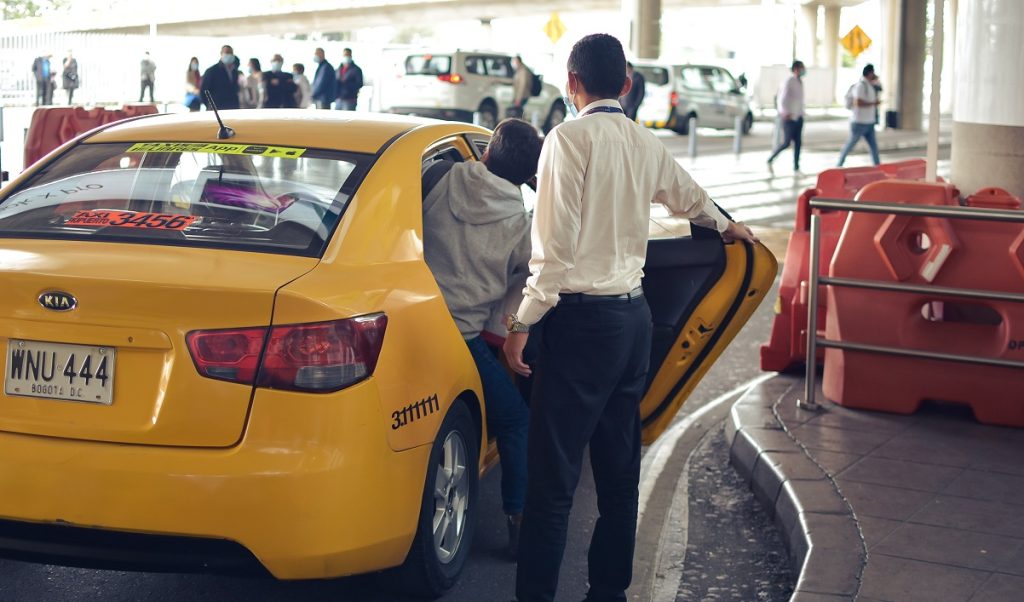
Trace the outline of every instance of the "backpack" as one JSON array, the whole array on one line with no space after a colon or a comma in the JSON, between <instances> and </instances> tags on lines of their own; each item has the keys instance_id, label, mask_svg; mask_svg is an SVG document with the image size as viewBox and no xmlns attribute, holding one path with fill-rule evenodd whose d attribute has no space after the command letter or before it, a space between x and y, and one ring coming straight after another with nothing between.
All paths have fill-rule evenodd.
<instances>
[{"instance_id":1,"label":"backpack","mask_svg":"<svg viewBox=\"0 0 1024 602\"><path fill-rule=\"evenodd\" d=\"M860 82L857 82L850 86L845 96L845 107L849 110L854 110L856 102L856 94L855 90Z\"/></svg>"},{"instance_id":2,"label":"backpack","mask_svg":"<svg viewBox=\"0 0 1024 602\"><path fill-rule=\"evenodd\" d=\"M531 88L530 92L531 96L539 96L542 91L542 78L536 74L532 74L532 79Z\"/></svg>"}]
</instances>

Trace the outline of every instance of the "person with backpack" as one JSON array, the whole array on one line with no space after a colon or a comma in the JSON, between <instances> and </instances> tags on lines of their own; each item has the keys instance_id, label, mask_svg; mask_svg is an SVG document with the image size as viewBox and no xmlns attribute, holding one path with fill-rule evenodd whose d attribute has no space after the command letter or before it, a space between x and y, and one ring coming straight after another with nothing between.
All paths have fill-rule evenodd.
<instances>
[{"instance_id":1,"label":"person with backpack","mask_svg":"<svg viewBox=\"0 0 1024 602\"><path fill-rule=\"evenodd\" d=\"M791 75L782 85L777 96L777 108L784 135L784 140L779 146L775 148L767 161L769 172L774 173L773 162L778 155L792 144L794 149L794 172L800 173L800 154L802 142L802 131L804 123L805 100L802 78L806 73L806 69L802 61L796 60L791 65Z\"/></svg>"},{"instance_id":2,"label":"person with backpack","mask_svg":"<svg viewBox=\"0 0 1024 602\"><path fill-rule=\"evenodd\" d=\"M875 132L875 125L877 121L877 113L880 103L875 85L878 79L872 64L867 64L862 71L862 78L848 89L845 98L846 107L851 110L850 137L841 151L838 162L838 166L843 166L847 155L863 136L868 145L874 165L878 165L880 161Z\"/></svg>"},{"instance_id":3,"label":"person with backpack","mask_svg":"<svg viewBox=\"0 0 1024 602\"><path fill-rule=\"evenodd\" d=\"M512 64L514 69L513 88L513 110L514 116L519 117L523 115L526 104L531 97L539 93L539 79L523 62L520 56L513 57Z\"/></svg>"}]
</instances>

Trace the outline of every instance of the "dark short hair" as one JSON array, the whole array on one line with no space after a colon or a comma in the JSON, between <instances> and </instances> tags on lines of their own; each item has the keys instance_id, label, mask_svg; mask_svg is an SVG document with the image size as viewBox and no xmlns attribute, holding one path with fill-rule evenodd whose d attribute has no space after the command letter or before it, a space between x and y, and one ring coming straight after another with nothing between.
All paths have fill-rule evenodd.
<instances>
[{"instance_id":1,"label":"dark short hair","mask_svg":"<svg viewBox=\"0 0 1024 602\"><path fill-rule=\"evenodd\" d=\"M581 39L573 47L567 63L567 70L574 74L589 94L602 98L618 98L626 81L626 60L621 43L613 36L606 34L592 34Z\"/></svg>"},{"instance_id":2,"label":"dark short hair","mask_svg":"<svg viewBox=\"0 0 1024 602\"><path fill-rule=\"evenodd\" d=\"M229 52L233 54L233 50L232 46L228 45L223 45L221 49L221 51L222 55L225 51Z\"/></svg>"},{"instance_id":3,"label":"dark short hair","mask_svg":"<svg viewBox=\"0 0 1024 602\"><path fill-rule=\"evenodd\" d=\"M344 54L346 52L349 53L351 56L352 52L351 48L344 48L343 51Z\"/></svg>"},{"instance_id":4,"label":"dark short hair","mask_svg":"<svg viewBox=\"0 0 1024 602\"><path fill-rule=\"evenodd\" d=\"M873 64L869 64L871 63L865 65L862 71L862 76L866 76L870 74L874 73L875 70Z\"/></svg>"},{"instance_id":5,"label":"dark short hair","mask_svg":"<svg viewBox=\"0 0 1024 602\"><path fill-rule=\"evenodd\" d=\"M791 71L792 71L805 66L803 62L799 60L794 60L791 65Z\"/></svg>"},{"instance_id":6,"label":"dark short hair","mask_svg":"<svg viewBox=\"0 0 1024 602\"><path fill-rule=\"evenodd\" d=\"M524 184L536 175L542 142L537 130L530 124L520 119L506 119L497 125L488 147L486 166L490 172L518 186Z\"/></svg>"}]
</instances>

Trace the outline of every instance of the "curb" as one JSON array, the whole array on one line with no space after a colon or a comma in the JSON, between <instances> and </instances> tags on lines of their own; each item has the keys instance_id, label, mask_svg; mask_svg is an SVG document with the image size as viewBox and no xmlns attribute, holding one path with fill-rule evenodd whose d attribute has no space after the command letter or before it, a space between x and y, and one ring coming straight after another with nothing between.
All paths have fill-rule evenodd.
<instances>
[{"instance_id":1,"label":"curb","mask_svg":"<svg viewBox=\"0 0 1024 602\"><path fill-rule=\"evenodd\" d=\"M822 602L854 599L858 594L867 557L866 546L852 509L832 480L785 428L776 413L775 406L794 386L790 380L771 379L750 390L735 403L726 422L726 436L731 443L730 460L761 503L771 510L788 548L792 565L801 569L791 602Z\"/></svg>"}]
</instances>

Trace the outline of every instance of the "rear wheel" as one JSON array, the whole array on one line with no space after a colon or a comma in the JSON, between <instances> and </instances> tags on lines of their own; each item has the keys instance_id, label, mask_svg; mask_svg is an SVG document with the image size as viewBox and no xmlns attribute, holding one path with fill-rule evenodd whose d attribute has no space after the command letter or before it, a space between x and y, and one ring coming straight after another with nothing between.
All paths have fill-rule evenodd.
<instances>
[{"instance_id":1,"label":"rear wheel","mask_svg":"<svg viewBox=\"0 0 1024 602\"><path fill-rule=\"evenodd\" d=\"M474 421L464 402L457 400L451 407L436 437L430 456L416 534L405 562L399 569L400 589L414 595L433 598L441 595L456 584L469 552L477 515L478 438Z\"/></svg>"},{"instance_id":2,"label":"rear wheel","mask_svg":"<svg viewBox=\"0 0 1024 602\"><path fill-rule=\"evenodd\" d=\"M478 109L479 117L479 125L492 130L497 126L497 106L492 102L488 100L483 102Z\"/></svg>"},{"instance_id":3,"label":"rear wheel","mask_svg":"<svg viewBox=\"0 0 1024 602\"><path fill-rule=\"evenodd\" d=\"M681 135L689 135L689 124L691 118L696 117L695 113L691 112L684 117L677 116L671 126L672 130Z\"/></svg>"},{"instance_id":4,"label":"rear wheel","mask_svg":"<svg viewBox=\"0 0 1024 602\"><path fill-rule=\"evenodd\" d=\"M549 133L554 128L564 122L566 115L566 107L562 101L557 101L551 108L546 122L543 129L545 134Z\"/></svg>"}]
</instances>

